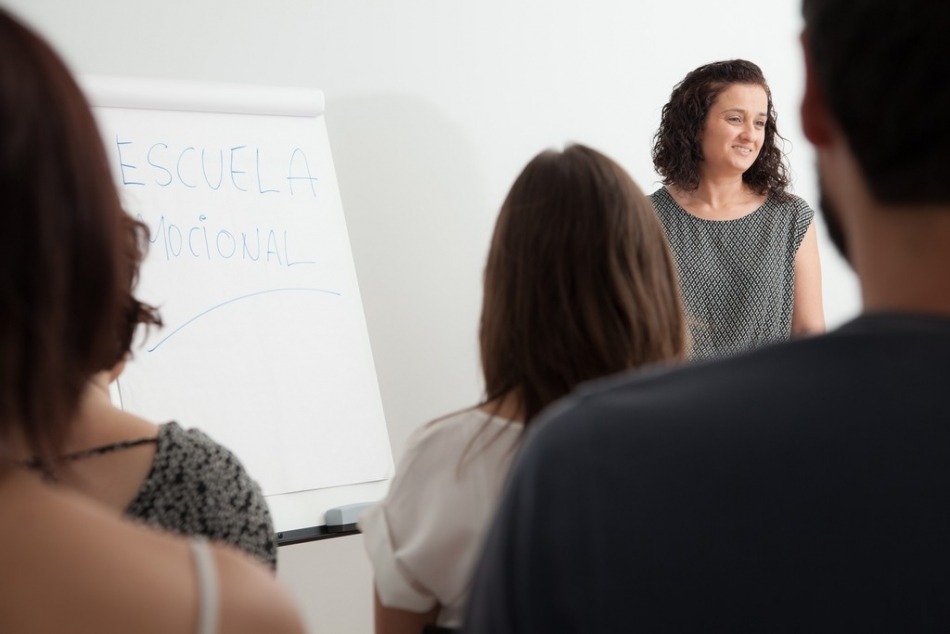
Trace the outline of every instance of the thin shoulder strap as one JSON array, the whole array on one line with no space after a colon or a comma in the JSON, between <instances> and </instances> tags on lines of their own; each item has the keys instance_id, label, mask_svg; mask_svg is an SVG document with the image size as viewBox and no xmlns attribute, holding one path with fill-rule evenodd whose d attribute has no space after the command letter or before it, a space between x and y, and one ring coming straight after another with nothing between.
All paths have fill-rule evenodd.
<instances>
[{"instance_id":1,"label":"thin shoulder strap","mask_svg":"<svg viewBox=\"0 0 950 634\"><path fill-rule=\"evenodd\" d=\"M115 452L147 444L158 444L158 437L145 437L141 438L121 441L93 448L82 450L62 456L58 461L65 462L69 462L76 461L91 457Z\"/></svg>"},{"instance_id":2,"label":"thin shoulder strap","mask_svg":"<svg viewBox=\"0 0 950 634\"><path fill-rule=\"evenodd\" d=\"M189 541L196 569L199 595L199 605L198 634L217 634L218 630L219 604L218 580L212 553L208 541L203 537L191 537Z\"/></svg>"}]
</instances>

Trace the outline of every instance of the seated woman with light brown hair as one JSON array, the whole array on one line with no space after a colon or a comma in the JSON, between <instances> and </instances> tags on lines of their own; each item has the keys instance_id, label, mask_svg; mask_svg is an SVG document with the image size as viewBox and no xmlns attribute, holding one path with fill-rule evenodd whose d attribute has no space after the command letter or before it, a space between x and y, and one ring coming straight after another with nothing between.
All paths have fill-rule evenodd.
<instances>
[{"instance_id":1,"label":"seated woman with light brown hair","mask_svg":"<svg viewBox=\"0 0 950 634\"><path fill-rule=\"evenodd\" d=\"M62 454L91 376L109 363L130 288L125 254L127 222L110 175L104 149L87 102L59 56L38 35L0 8L0 189L4 197L4 230L0 232L0 508L0 632L138 633L295 633L304 631L291 599L265 567L228 547L209 544L205 539L175 537L122 519L119 512L56 483L30 464L52 465Z\"/></svg>"},{"instance_id":2,"label":"seated woman with light brown hair","mask_svg":"<svg viewBox=\"0 0 950 634\"><path fill-rule=\"evenodd\" d=\"M529 162L513 185L499 212L484 274L484 291L479 339L486 394L482 403L423 425L409 440L386 499L365 512L359 521L375 574L376 628L377 634L417 634L425 627L457 628L461 623L471 576L481 542L493 515L514 452L540 412L582 382L637 368L676 361L684 355L686 335L674 265L650 202L622 167L601 153L579 144L560 151L544 151Z\"/></svg>"}]
</instances>

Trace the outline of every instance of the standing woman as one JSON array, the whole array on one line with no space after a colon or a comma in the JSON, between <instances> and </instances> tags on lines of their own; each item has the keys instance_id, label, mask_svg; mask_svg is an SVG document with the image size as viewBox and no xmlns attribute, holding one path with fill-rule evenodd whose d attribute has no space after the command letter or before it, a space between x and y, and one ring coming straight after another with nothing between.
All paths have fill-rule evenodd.
<instances>
[{"instance_id":1,"label":"standing woman","mask_svg":"<svg viewBox=\"0 0 950 634\"><path fill-rule=\"evenodd\" d=\"M419 634L428 623L454 629L461 624L473 568L515 450L540 412L581 382L646 365L680 359L686 338L673 262L649 201L621 166L592 149L575 144L562 152L548 150L536 156L518 176L499 212L484 274L484 291L479 338L486 397L481 404L434 421L417 430L410 439L386 499L363 513L360 524L375 574L376 634Z\"/></svg>"},{"instance_id":2,"label":"standing woman","mask_svg":"<svg viewBox=\"0 0 950 634\"><path fill-rule=\"evenodd\" d=\"M824 331L820 268L813 210L801 199L787 192L789 181L778 134L770 90L759 67L743 59L706 64L689 73L672 91L669 102L663 107L660 126L654 137L653 162L665 185L650 197L669 240L679 273L692 344L691 357L702 358L729 355L769 343Z\"/></svg>"},{"instance_id":3,"label":"standing woman","mask_svg":"<svg viewBox=\"0 0 950 634\"><path fill-rule=\"evenodd\" d=\"M115 338L126 311L129 282L127 217L121 207L100 137L87 102L61 59L44 41L0 7L0 190L3 196L4 227L0 234L0 586L0 632L61 632L99 634L300 633L303 627L290 599L267 568L227 547L211 544L205 539L176 537L123 520L118 512L54 482L29 465L53 463L64 451L90 377L115 357Z\"/></svg>"}]
</instances>

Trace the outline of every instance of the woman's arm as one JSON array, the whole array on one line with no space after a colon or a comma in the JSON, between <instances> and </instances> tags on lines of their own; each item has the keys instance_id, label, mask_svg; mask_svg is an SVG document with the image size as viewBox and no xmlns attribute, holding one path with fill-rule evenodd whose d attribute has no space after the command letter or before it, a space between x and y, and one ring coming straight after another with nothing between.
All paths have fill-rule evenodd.
<instances>
[{"instance_id":1,"label":"woman's arm","mask_svg":"<svg viewBox=\"0 0 950 634\"><path fill-rule=\"evenodd\" d=\"M794 302L791 329L793 337L823 333L825 329L821 285L821 269L817 241L815 222L812 221L805 233L796 255L794 267L795 276L794 287Z\"/></svg>"},{"instance_id":2,"label":"woman's arm","mask_svg":"<svg viewBox=\"0 0 950 634\"><path fill-rule=\"evenodd\" d=\"M390 608L383 605L380 600L378 592L374 590L374 621L376 634L420 634L426 624L434 623L441 607L437 605L426 613L418 613L396 608Z\"/></svg>"}]
</instances>

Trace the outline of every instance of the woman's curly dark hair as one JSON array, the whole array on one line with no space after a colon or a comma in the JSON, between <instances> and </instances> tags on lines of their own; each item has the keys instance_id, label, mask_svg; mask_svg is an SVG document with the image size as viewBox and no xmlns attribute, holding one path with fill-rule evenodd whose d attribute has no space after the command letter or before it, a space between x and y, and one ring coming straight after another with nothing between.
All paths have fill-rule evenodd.
<instances>
[{"instance_id":1,"label":"woman's curly dark hair","mask_svg":"<svg viewBox=\"0 0 950 634\"><path fill-rule=\"evenodd\" d=\"M663 106L660 125L655 135L652 153L654 165L664 185L672 185L687 191L694 191L700 183L699 165L703 158L700 139L710 107L724 90L734 84L752 84L760 86L765 90L768 101L768 113L763 144L756 161L742 176L743 180L752 190L761 195L771 195L780 200L785 198L789 180L783 153L777 142L782 138L777 131L776 116L769 87L760 68L752 62L737 59L710 63L691 71L673 90L668 103Z\"/></svg>"}]
</instances>

